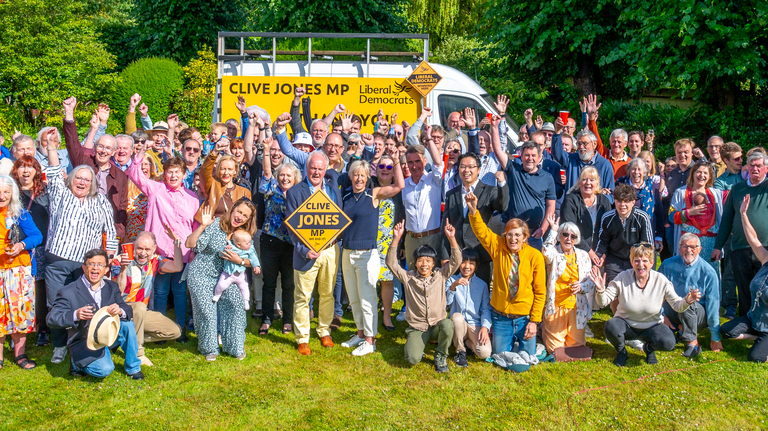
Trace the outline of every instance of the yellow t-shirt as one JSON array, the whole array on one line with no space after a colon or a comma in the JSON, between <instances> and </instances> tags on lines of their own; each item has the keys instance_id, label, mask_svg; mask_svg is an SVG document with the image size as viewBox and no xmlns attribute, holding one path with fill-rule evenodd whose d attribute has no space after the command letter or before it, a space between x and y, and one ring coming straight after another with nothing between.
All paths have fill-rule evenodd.
<instances>
[{"instance_id":1,"label":"yellow t-shirt","mask_svg":"<svg viewBox=\"0 0 768 431\"><path fill-rule=\"evenodd\" d=\"M576 298L571 292L570 284L579 281L579 277L578 266L576 260L576 252L566 255L566 267L564 272L556 282L555 295L555 304L559 307L571 309L575 308L576 304Z\"/></svg>"}]
</instances>

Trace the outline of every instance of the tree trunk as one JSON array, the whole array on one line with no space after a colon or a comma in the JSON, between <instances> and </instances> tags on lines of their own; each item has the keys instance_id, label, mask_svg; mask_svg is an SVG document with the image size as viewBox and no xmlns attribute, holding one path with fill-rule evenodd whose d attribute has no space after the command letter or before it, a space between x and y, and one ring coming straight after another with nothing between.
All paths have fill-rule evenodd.
<instances>
[{"instance_id":1,"label":"tree trunk","mask_svg":"<svg viewBox=\"0 0 768 431\"><path fill-rule=\"evenodd\" d=\"M577 59L578 71L576 75L573 79L574 86L579 92L580 97L585 97L590 94L597 94L598 86L598 69L594 62L594 58L590 55L582 53L577 53Z\"/></svg>"},{"instance_id":2,"label":"tree trunk","mask_svg":"<svg viewBox=\"0 0 768 431\"><path fill-rule=\"evenodd\" d=\"M715 83L715 95L718 108L722 110L728 107L732 107L736 104L740 90L738 86L730 81L722 79L717 79Z\"/></svg>"}]
</instances>

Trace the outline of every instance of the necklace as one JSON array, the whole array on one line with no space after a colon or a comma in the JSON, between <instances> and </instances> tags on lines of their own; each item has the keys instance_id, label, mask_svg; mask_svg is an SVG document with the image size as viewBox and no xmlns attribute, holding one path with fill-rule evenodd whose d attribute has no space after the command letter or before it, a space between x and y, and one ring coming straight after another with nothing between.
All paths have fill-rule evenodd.
<instances>
[{"instance_id":1,"label":"necklace","mask_svg":"<svg viewBox=\"0 0 768 431\"><path fill-rule=\"evenodd\" d=\"M361 191L363 192L355 193L353 191L353 196L355 199L357 203L361 197L362 198L365 193L365 190Z\"/></svg>"}]
</instances>

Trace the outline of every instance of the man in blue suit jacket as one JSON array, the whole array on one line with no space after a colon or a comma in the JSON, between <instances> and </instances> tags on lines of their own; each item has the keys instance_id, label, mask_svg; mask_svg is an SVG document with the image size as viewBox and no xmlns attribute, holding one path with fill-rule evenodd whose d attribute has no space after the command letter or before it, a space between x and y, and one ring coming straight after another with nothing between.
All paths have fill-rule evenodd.
<instances>
[{"instance_id":1,"label":"man in blue suit jacket","mask_svg":"<svg viewBox=\"0 0 768 431\"><path fill-rule=\"evenodd\" d=\"M316 281L318 285L319 307L317 332L324 347L333 347L329 328L334 316L334 298L333 294L340 257L339 246L334 242L318 254L311 250L289 229L290 236L294 246L293 263L295 274L294 329L300 354L307 355L311 353L308 345L310 325L309 318L309 303ZM306 176L305 180L289 189L286 195L286 214L290 215L314 193L321 189L339 206L342 202L338 181L338 173L326 171L330 161L323 151L314 151L308 157L306 163Z\"/></svg>"},{"instance_id":2,"label":"man in blue suit jacket","mask_svg":"<svg viewBox=\"0 0 768 431\"><path fill-rule=\"evenodd\" d=\"M107 377L114 369L114 364L111 358L109 349L105 347L98 350L90 350L87 346L87 337L90 324L97 324L91 320L96 311L107 306L109 315L121 317L119 334L117 340L110 348L121 347L125 353L125 371L133 380L141 380L145 378L141 370L141 361L137 358L138 348L135 330L132 321L132 308L125 303L117 283L104 278L111 270L108 257L104 250L94 249L86 252L83 267L84 275L66 286L59 290L53 306L47 316L47 322L50 327L68 329L68 340L67 344L71 357L70 374L75 375L87 374L99 378Z\"/></svg>"}]
</instances>

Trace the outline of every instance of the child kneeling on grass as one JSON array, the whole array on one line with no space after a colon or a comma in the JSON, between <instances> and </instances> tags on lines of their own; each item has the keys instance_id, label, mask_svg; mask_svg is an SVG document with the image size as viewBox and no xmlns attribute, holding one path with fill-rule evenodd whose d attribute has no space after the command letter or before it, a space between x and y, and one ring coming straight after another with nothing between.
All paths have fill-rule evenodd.
<instances>
[{"instance_id":1,"label":"child kneeling on grass","mask_svg":"<svg viewBox=\"0 0 768 431\"><path fill-rule=\"evenodd\" d=\"M489 331L491 327L491 313L489 289L487 283L474 275L479 256L476 250L467 248L462 251L462 261L460 267L460 275L454 275L445 283L447 304L450 308L449 316L454 325L453 342L456 353L454 361L459 367L468 367L465 344L479 359L487 359L492 353L489 335Z\"/></svg>"},{"instance_id":2,"label":"child kneeling on grass","mask_svg":"<svg viewBox=\"0 0 768 431\"><path fill-rule=\"evenodd\" d=\"M451 254L449 264L441 269L435 270L437 254L433 248L427 245L420 246L414 252L415 270L405 271L397 262L397 246L391 246L387 254L386 263L392 272L403 284L407 303L406 320L410 326L406 329L405 360L413 366L421 361L426 343L431 339L437 339L434 363L435 371L441 373L448 371L447 357L454 331L453 322L445 316L446 305L445 282L461 265L461 253L455 238L455 228L446 221L445 232L451 247ZM393 229L393 245L398 244L404 232L404 222L400 222Z\"/></svg>"}]
</instances>

